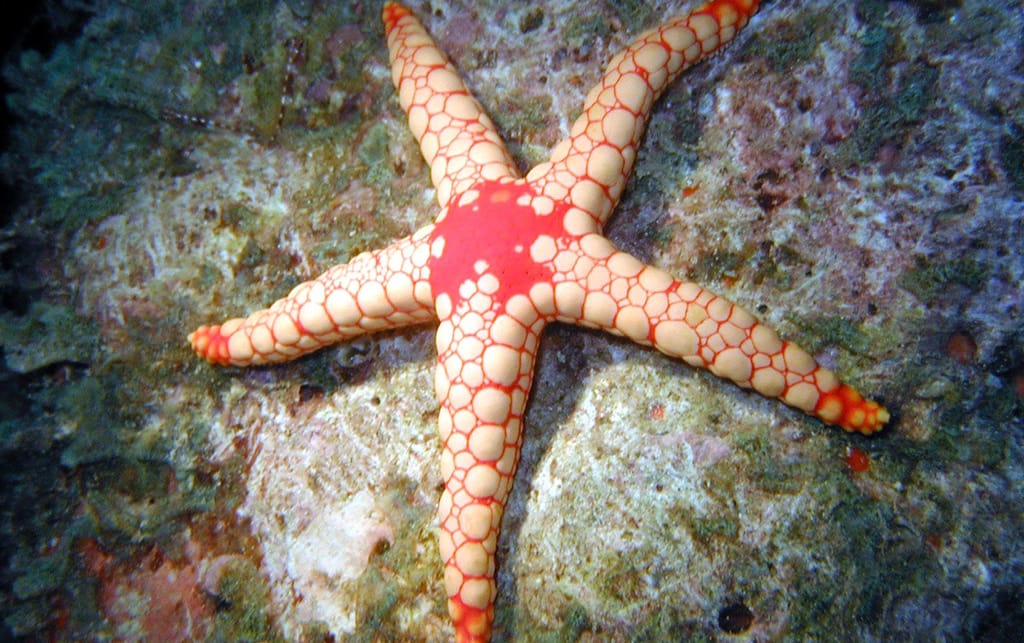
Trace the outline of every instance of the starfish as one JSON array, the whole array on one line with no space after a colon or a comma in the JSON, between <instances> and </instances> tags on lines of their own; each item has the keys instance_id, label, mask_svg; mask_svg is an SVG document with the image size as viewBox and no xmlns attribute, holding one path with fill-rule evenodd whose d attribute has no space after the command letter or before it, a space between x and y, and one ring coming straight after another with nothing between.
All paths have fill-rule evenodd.
<instances>
[{"instance_id":1,"label":"starfish","mask_svg":"<svg viewBox=\"0 0 1024 643\"><path fill-rule=\"evenodd\" d=\"M757 10L758 0L710 0L689 14L646 32L611 60L601 80L589 93L568 137L554 147L548 159L521 177L496 128L448 60L408 8L388 2L383 9L393 80L411 129L429 166L440 210L434 222L378 251L363 253L296 288L267 309L194 331L188 338L197 354L216 364L243 366L285 361L357 335L437 320L435 390L440 403L438 426L443 446L441 465L444 487L439 504L439 547L456 641L489 641L494 616L496 549L501 521L521 451L525 411L542 331L551 322L577 324L631 339L853 432L874 433L889 420L889 411L863 396L742 308L696 284L680 280L617 249L601 232L626 185L653 102L682 71L730 42Z\"/></svg>"}]
</instances>

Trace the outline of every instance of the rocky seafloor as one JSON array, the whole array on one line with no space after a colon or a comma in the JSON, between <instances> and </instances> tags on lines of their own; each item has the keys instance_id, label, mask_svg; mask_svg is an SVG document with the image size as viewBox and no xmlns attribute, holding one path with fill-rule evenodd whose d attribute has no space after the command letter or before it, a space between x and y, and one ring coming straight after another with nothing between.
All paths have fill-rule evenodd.
<instances>
[{"instance_id":1,"label":"rocky seafloor","mask_svg":"<svg viewBox=\"0 0 1024 643\"><path fill-rule=\"evenodd\" d=\"M656 106L629 187L607 231L617 245L674 274L689 277L745 306L895 412L893 426L874 438L850 435L623 339L567 326L552 326L543 337L521 464L499 547L496 641L1005 640L1024 626L1024 10L1017 1L767 1L737 43L672 85ZM11 119L1 168L12 200L0 217L0 640L446 640L450 635L433 519L440 483L431 326L369 336L278 367L216 368L193 357L184 338L194 327L261 308L324 269L431 222L437 210L429 176L391 86L378 2L153 0L138 2L54 2L27 27L47 35L15 42L2 67ZM607 60L640 32L691 6L683 2L451 2L412 4L494 119L524 169L542 160L567 129Z\"/></svg>"}]
</instances>

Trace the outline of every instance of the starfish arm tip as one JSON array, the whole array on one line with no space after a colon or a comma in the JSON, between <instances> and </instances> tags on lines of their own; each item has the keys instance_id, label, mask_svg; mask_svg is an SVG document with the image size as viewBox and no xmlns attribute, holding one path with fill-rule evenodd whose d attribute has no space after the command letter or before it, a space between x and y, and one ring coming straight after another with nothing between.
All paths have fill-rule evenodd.
<instances>
[{"instance_id":1,"label":"starfish arm tip","mask_svg":"<svg viewBox=\"0 0 1024 643\"><path fill-rule=\"evenodd\" d=\"M844 383L834 390L821 394L811 413L829 424L837 425L847 431L870 435L881 431L891 419L890 411L877 402L863 397L856 389Z\"/></svg>"},{"instance_id":2,"label":"starfish arm tip","mask_svg":"<svg viewBox=\"0 0 1024 643\"><path fill-rule=\"evenodd\" d=\"M449 607L455 629L455 643L485 643L490 640L491 629L494 616L493 602L485 609L481 609L465 604L457 598L450 598Z\"/></svg>"},{"instance_id":3,"label":"starfish arm tip","mask_svg":"<svg viewBox=\"0 0 1024 643\"><path fill-rule=\"evenodd\" d=\"M228 346L229 336L222 332L223 325L203 325L188 335L188 341L192 349L197 355L211 363L225 365L231 363L231 358Z\"/></svg>"}]
</instances>

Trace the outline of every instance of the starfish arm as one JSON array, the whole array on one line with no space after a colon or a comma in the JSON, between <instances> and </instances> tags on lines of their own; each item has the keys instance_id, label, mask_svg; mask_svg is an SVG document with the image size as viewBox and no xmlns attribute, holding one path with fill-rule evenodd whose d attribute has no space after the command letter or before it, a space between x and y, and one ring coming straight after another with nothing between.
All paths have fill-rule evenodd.
<instances>
[{"instance_id":1,"label":"starfish arm","mask_svg":"<svg viewBox=\"0 0 1024 643\"><path fill-rule=\"evenodd\" d=\"M599 225L605 222L617 204L633 165L652 105L667 86L687 68L717 51L731 40L757 10L759 2L755 0L713 0L702 5L689 15L677 18L645 33L611 60L602 79L587 95L582 113L572 126L569 137L555 146L548 161L533 168L526 177L543 193L556 201L563 201L589 213Z\"/></svg>"},{"instance_id":2,"label":"starfish arm","mask_svg":"<svg viewBox=\"0 0 1024 643\"><path fill-rule=\"evenodd\" d=\"M383 10L393 78L402 108L407 114L410 128L420 145L421 151L430 168L432 181L437 191L438 202L443 207L447 206L452 195L459 194L481 180L520 176L517 169L493 123L463 83L456 70L409 9L397 3L386 3Z\"/></svg>"},{"instance_id":3,"label":"starfish arm","mask_svg":"<svg viewBox=\"0 0 1024 643\"><path fill-rule=\"evenodd\" d=\"M523 416L531 383L538 342L545 322L522 296L515 315L486 313L485 317L468 309L442 320L437 333L438 361L435 384L440 405L439 430L444 448L441 467L445 485L439 505L439 548L445 567L445 584L457 642L487 642L494 616L495 582L495 553L501 520L518 462L522 442Z\"/></svg>"},{"instance_id":4,"label":"starfish arm","mask_svg":"<svg viewBox=\"0 0 1024 643\"><path fill-rule=\"evenodd\" d=\"M555 265L574 266L559 285L573 284L555 292L557 320L602 329L655 348L768 397L776 397L787 404L847 430L869 434L881 429L889 419L888 411L839 380L832 371L821 366L802 348L785 340L743 308L693 283L682 281L619 250L600 234L582 236L577 248L567 248L554 258Z\"/></svg>"},{"instance_id":5,"label":"starfish arm","mask_svg":"<svg viewBox=\"0 0 1024 643\"><path fill-rule=\"evenodd\" d=\"M316 279L299 285L267 309L258 311L245 318L235 318L218 325L202 326L188 336L189 341L195 353L211 362L224 365L244 366L286 361L333 343L371 332L428 321L433 318L433 302L426 265L430 252L427 239L434 226L427 226L414 234L378 251L362 253L348 263L335 266Z\"/></svg>"}]
</instances>

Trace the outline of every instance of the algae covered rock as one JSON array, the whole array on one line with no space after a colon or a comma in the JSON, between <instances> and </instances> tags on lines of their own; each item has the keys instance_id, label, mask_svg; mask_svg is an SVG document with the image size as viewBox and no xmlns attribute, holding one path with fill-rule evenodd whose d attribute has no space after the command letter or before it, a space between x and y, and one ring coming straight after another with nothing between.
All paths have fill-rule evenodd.
<instances>
[{"instance_id":1,"label":"algae covered rock","mask_svg":"<svg viewBox=\"0 0 1024 643\"><path fill-rule=\"evenodd\" d=\"M68 363L86 364L91 362L97 349L95 321L79 317L70 307L39 301L31 305L26 315L18 317L8 315L0 316L0 344L3 348L3 356L6 367L14 372L26 374L53 364Z\"/></svg>"}]
</instances>

